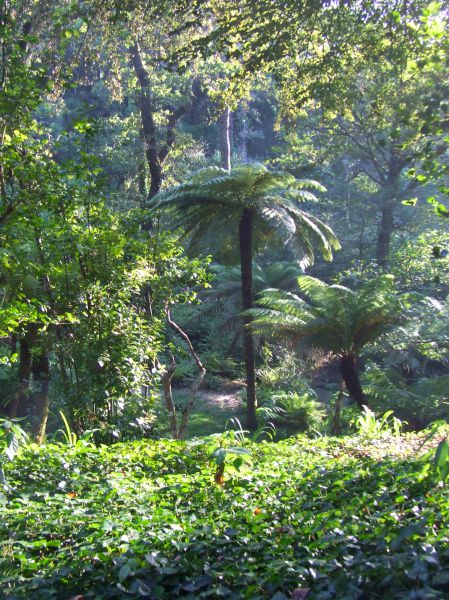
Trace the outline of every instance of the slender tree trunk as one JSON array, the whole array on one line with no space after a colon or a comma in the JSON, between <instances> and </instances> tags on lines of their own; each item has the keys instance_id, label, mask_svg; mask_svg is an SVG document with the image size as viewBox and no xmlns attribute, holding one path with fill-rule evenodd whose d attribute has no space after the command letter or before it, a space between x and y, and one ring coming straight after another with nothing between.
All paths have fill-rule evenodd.
<instances>
[{"instance_id":1,"label":"slender tree trunk","mask_svg":"<svg viewBox=\"0 0 449 600\"><path fill-rule=\"evenodd\" d=\"M248 128L248 123L247 112L241 105L238 112L239 120L239 150L240 160L245 164L248 160L248 150L247 146L248 136L249 131Z\"/></svg>"},{"instance_id":2,"label":"slender tree trunk","mask_svg":"<svg viewBox=\"0 0 449 600\"><path fill-rule=\"evenodd\" d=\"M395 198L386 198L383 203L381 217L379 225L377 242L376 257L378 265L383 267L387 264L391 239L393 228L394 217L396 205L397 203Z\"/></svg>"},{"instance_id":3,"label":"slender tree trunk","mask_svg":"<svg viewBox=\"0 0 449 600\"><path fill-rule=\"evenodd\" d=\"M49 391L50 369L48 351L43 349L40 355L33 357L32 370L33 378L34 382L38 387L32 398L34 405L34 412L32 420L32 433L37 443L42 444L45 438L46 428L49 411Z\"/></svg>"},{"instance_id":4,"label":"slender tree trunk","mask_svg":"<svg viewBox=\"0 0 449 600\"><path fill-rule=\"evenodd\" d=\"M9 405L7 411L9 419L13 419L22 414L30 392L30 388L32 361L32 355L31 351L36 337L36 326L31 324L24 335L19 342L19 354L18 377L18 389L12 401Z\"/></svg>"},{"instance_id":5,"label":"slender tree trunk","mask_svg":"<svg viewBox=\"0 0 449 600\"><path fill-rule=\"evenodd\" d=\"M230 172L231 166L231 112L229 108L226 108L224 112L221 115L218 122L219 124L219 143L221 162L221 166Z\"/></svg>"},{"instance_id":6,"label":"slender tree trunk","mask_svg":"<svg viewBox=\"0 0 449 600\"><path fill-rule=\"evenodd\" d=\"M356 359L355 355L351 353L352 354L345 354L341 357L340 366L340 371L343 379L346 385L346 387L350 395L360 408L362 409L364 405L368 407L368 404L364 393L362 389L356 366Z\"/></svg>"},{"instance_id":7,"label":"slender tree trunk","mask_svg":"<svg viewBox=\"0 0 449 600\"><path fill-rule=\"evenodd\" d=\"M162 374L161 379L163 390L166 408L169 416L170 427L170 431L173 439L178 439L178 430L176 412L176 408L173 401L172 389L171 382L176 366L173 358L171 365L167 366L166 371Z\"/></svg>"},{"instance_id":8,"label":"slender tree trunk","mask_svg":"<svg viewBox=\"0 0 449 600\"><path fill-rule=\"evenodd\" d=\"M186 431L191 411L193 407L197 392L203 381L206 371L199 357L195 351L189 337L185 331L172 319L170 311L167 308L166 313L168 322L173 329L182 337L187 344L190 352L198 368L198 377L192 384L188 400L182 412L181 420L177 432L177 439L181 439Z\"/></svg>"},{"instance_id":9,"label":"slender tree trunk","mask_svg":"<svg viewBox=\"0 0 449 600\"><path fill-rule=\"evenodd\" d=\"M253 253L252 230L252 214L251 209L245 207L239 225L239 234L241 269L242 297L243 310L247 310L253 307L252 255ZM257 428L256 409L257 405L255 383L255 356L253 335L249 326L252 321L251 317L245 316L243 319L244 329L243 334L244 356L246 376L247 392L247 426L252 430Z\"/></svg>"},{"instance_id":10,"label":"slender tree trunk","mask_svg":"<svg viewBox=\"0 0 449 600\"><path fill-rule=\"evenodd\" d=\"M197 392L204 379L206 371L199 357L196 353L190 339L187 334L172 318L168 307L166 313L168 323L184 340L187 344L190 352L198 368L198 377L192 384L188 400L181 414L180 422L178 427L178 422L177 413L173 398L171 381L176 368L176 363L172 354L171 356L171 362L161 377L166 408L169 415L170 431L173 439L181 439L186 432L190 416L191 411L193 407ZM157 360L157 367L160 368L160 364Z\"/></svg>"},{"instance_id":11,"label":"slender tree trunk","mask_svg":"<svg viewBox=\"0 0 449 600\"><path fill-rule=\"evenodd\" d=\"M361 225L360 232L358 238L358 248L359 260L361 261L363 260L364 248L364 238L366 223L365 215L363 213L361 216Z\"/></svg>"}]
</instances>

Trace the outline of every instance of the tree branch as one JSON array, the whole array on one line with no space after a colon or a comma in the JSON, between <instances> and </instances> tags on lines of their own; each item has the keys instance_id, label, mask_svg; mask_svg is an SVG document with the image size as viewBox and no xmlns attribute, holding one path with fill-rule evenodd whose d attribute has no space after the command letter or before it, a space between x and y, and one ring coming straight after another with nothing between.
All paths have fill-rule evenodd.
<instances>
[{"instance_id":1,"label":"tree branch","mask_svg":"<svg viewBox=\"0 0 449 600\"><path fill-rule=\"evenodd\" d=\"M198 368L199 372L198 376L192 385L190 392L190 396L188 401L182 412L182 418L177 433L177 439L181 438L186 430L191 410L193 406L196 395L199 388L204 379L206 370L199 357L196 353L189 337L185 331L171 318L170 310L167 307L166 312L167 319L169 324L186 342L190 352Z\"/></svg>"}]
</instances>

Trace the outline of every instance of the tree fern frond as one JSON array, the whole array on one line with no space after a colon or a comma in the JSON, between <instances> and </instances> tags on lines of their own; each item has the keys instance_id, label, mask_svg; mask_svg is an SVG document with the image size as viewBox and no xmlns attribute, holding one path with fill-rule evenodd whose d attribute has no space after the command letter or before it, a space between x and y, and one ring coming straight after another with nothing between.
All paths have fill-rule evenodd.
<instances>
[{"instance_id":1,"label":"tree fern frond","mask_svg":"<svg viewBox=\"0 0 449 600\"><path fill-rule=\"evenodd\" d=\"M343 286L334 285L330 286L313 277L304 275L297 278L300 292L306 297L306 301L295 294L272 289L264 291L261 298L257 300L258 309L251 313L257 322L257 327L279 327L288 325L293 335L309 347L318 347L340 355L351 353L359 353L362 348L375 340L392 326L400 322L402 318L399 297L392 293L388 280L384 291L378 290L371 283L357 292ZM282 318L280 312L285 316L285 324Z\"/></svg>"},{"instance_id":2,"label":"tree fern frond","mask_svg":"<svg viewBox=\"0 0 449 600\"><path fill-rule=\"evenodd\" d=\"M270 205L260 206L259 212L263 220L267 223L280 234L281 234L287 244L296 233L297 231L295 220L287 213L274 204L268 204Z\"/></svg>"},{"instance_id":3,"label":"tree fern frond","mask_svg":"<svg viewBox=\"0 0 449 600\"><path fill-rule=\"evenodd\" d=\"M296 180L291 186L295 189L301 190L305 189L312 190L320 192L326 192L326 188L320 183L314 180L309 179L305 178L301 178Z\"/></svg>"},{"instance_id":4,"label":"tree fern frond","mask_svg":"<svg viewBox=\"0 0 449 600\"><path fill-rule=\"evenodd\" d=\"M210 166L198 170L191 175L187 183L190 185L196 185L201 184L215 178L223 176L229 173L227 170L221 167L215 166Z\"/></svg>"},{"instance_id":5,"label":"tree fern frond","mask_svg":"<svg viewBox=\"0 0 449 600\"><path fill-rule=\"evenodd\" d=\"M300 290L312 299L317 295L322 296L323 291L325 291L328 286L322 281L317 278L307 275L302 275L297 278L297 283Z\"/></svg>"},{"instance_id":6,"label":"tree fern frond","mask_svg":"<svg viewBox=\"0 0 449 600\"><path fill-rule=\"evenodd\" d=\"M307 190L299 189L286 189L279 194L286 199L293 202L317 202L318 200L317 196L311 192Z\"/></svg>"},{"instance_id":7,"label":"tree fern frond","mask_svg":"<svg viewBox=\"0 0 449 600\"><path fill-rule=\"evenodd\" d=\"M270 228L273 233L294 242L300 263L303 268L313 263L313 243L317 243L327 259L331 258L332 250L339 247L332 230L318 219L298 209L296 205L298 200L315 199L309 190L322 190L321 186L310 180L298 181L288 172L270 172L262 163L241 164L229 172L216 166L202 169L193 174L187 182L160 192L148 204L149 210L160 210L169 211L173 218L176 228L182 225L186 232L192 234L194 241L191 247L205 249L205 245L199 242L200 232L204 233L216 221L222 224L223 231L218 237L209 235L207 243L217 241L212 247L217 247L218 243L226 245L222 248L222 256L232 254L231 248L236 246L238 230L232 227L227 228L225 224L230 222L230 217L237 222L241 216L244 208L253 207L258 215L256 224L264 235L254 237L255 245L265 245ZM287 198L291 190L294 199ZM201 220L206 226L198 227Z\"/></svg>"},{"instance_id":8,"label":"tree fern frond","mask_svg":"<svg viewBox=\"0 0 449 600\"><path fill-rule=\"evenodd\" d=\"M296 332L304 321L297 317L283 313L283 312L270 309L258 308L254 308L240 313L240 316L250 316L252 320L251 323L251 328L259 332L272 330L273 335L281 334L284 335L286 331Z\"/></svg>"}]
</instances>

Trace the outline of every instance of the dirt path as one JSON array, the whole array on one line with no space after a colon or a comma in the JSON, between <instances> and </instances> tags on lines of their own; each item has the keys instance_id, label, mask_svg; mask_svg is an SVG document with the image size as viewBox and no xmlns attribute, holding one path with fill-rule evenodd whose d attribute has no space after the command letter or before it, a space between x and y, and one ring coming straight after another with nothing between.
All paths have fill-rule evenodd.
<instances>
[{"instance_id":1,"label":"dirt path","mask_svg":"<svg viewBox=\"0 0 449 600\"><path fill-rule=\"evenodd\" d=\"M203 401L205 405L209 405L212 407L218 408L224 411L234 411L236 412L241 409L243 403L240 393L244 390L244 386L239 382L230 382L215 390L199 390L197 394L198 398Z\"/></svg>"}]
</instances>

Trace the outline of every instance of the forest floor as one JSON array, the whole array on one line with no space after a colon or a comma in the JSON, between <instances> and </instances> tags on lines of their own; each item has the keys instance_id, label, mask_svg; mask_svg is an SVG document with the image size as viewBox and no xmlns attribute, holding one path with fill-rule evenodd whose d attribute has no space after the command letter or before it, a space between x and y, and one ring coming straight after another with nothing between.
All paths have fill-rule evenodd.
<instances>
[{"instance_id":1,"label":"forest floor","mask_svg":"<svg viewBox=\"0 0 449 600\"><path fill-rule=\"evenodd\" d=\"M233 418L237 419L243 424L245 416L245 407L243 399L244 385L238 381L231 381L223 384L216 389L201 389L198 393L191 414L187 431L187 438L190 438L224 432L228 421ZM176 401L181 401L187 397L189 393L188 388L181 388L174 391Z\"/></svg>"},{"instance_id":2,"label":"forest floor","mask_svg":"<svg viewBox=\"0 0 449 600\"><path fill-rule=\"evenodd\" d=\"M240 381L231 381L222 385L217 389L209 389L199 390L198 395L198 399L202 401L204 405L219 409L225 412L233 412L240 411L243 405L242 394L244 391L245 387Z\"/></svg>"}]
</instances>

